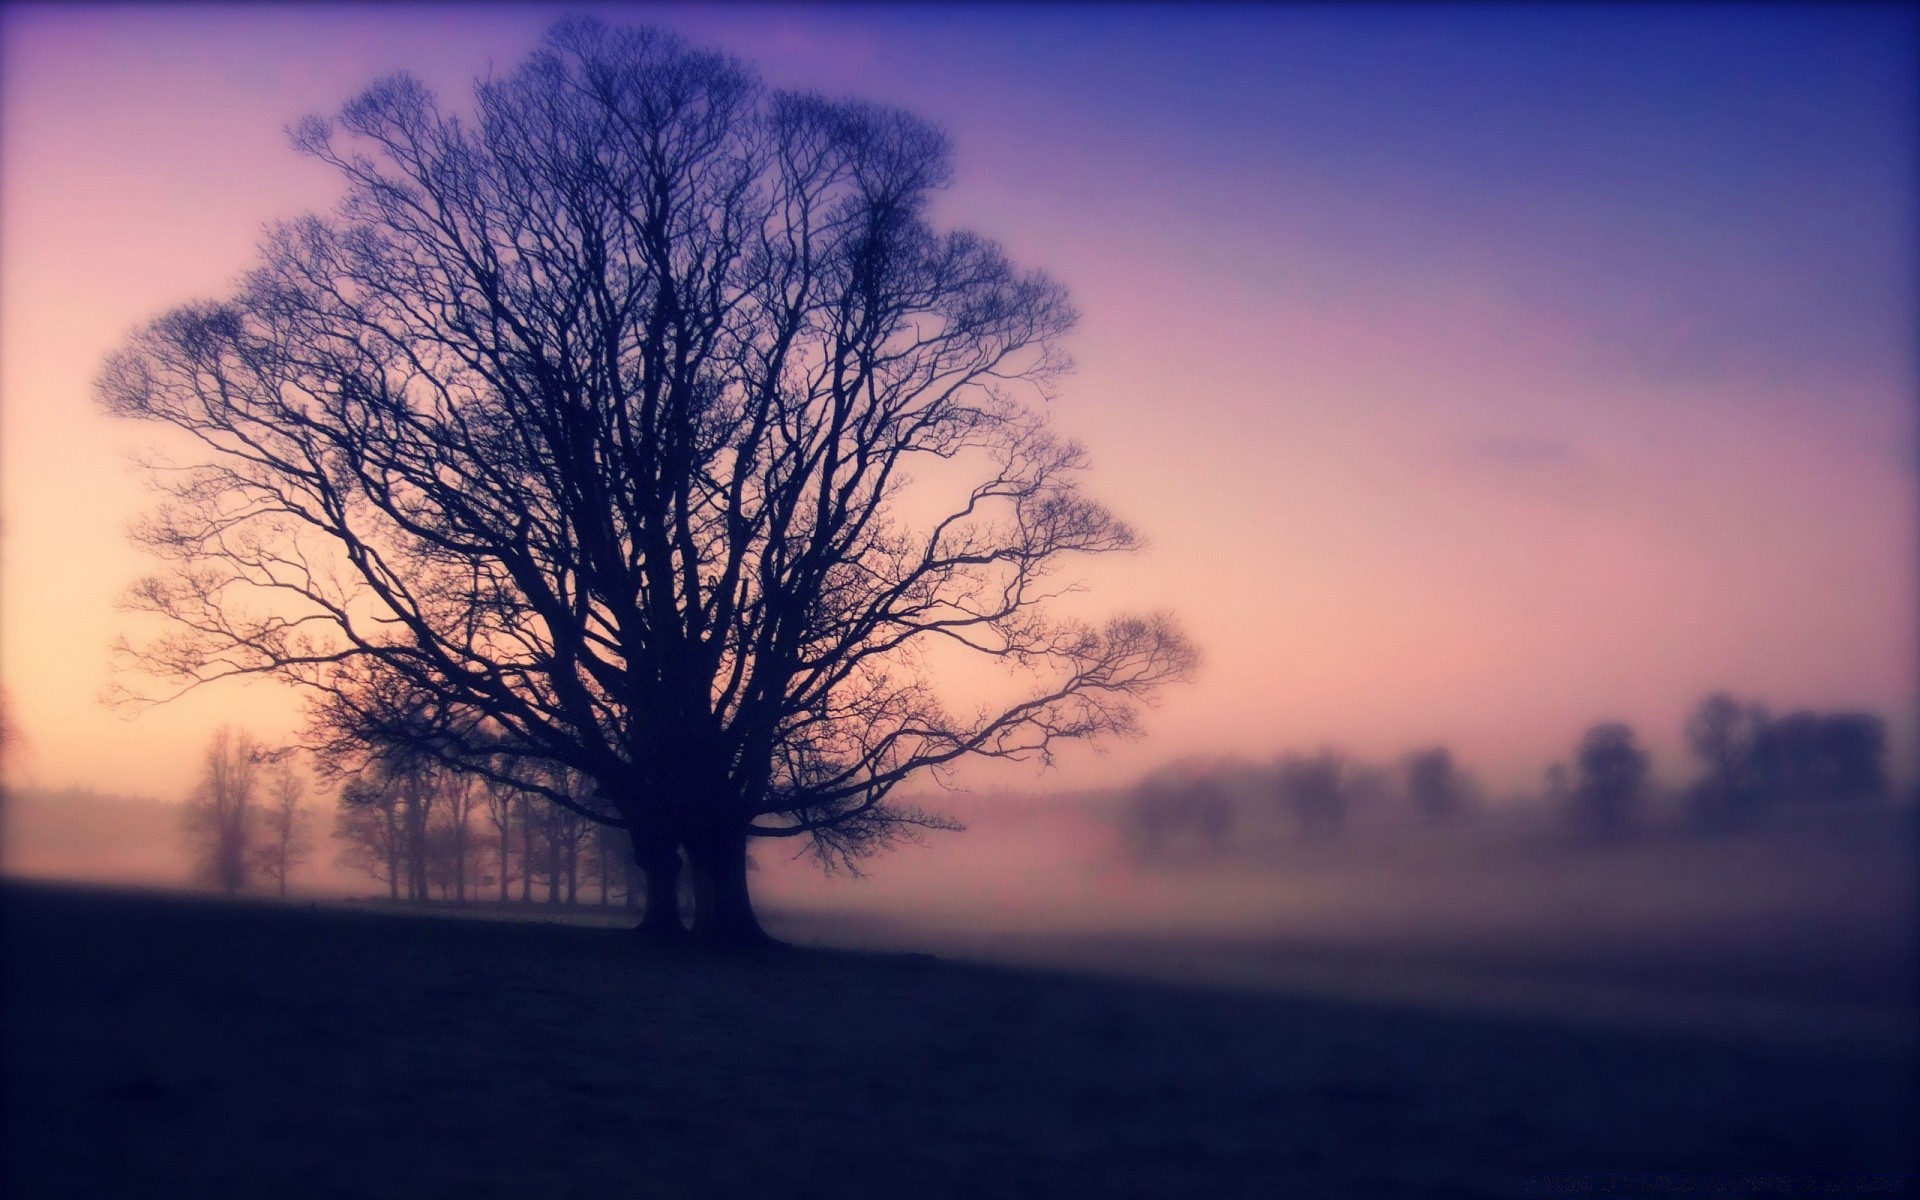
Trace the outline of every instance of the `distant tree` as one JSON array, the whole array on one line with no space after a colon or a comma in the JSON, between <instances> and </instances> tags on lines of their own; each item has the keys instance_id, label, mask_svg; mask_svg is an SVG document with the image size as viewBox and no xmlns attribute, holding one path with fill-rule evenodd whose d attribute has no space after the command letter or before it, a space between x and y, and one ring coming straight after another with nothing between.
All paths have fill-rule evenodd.
<instances>
[{"instance_id":1,"label":"distant tree","mask_svg":"<svg viewBox=\"0 0 1920 1200\"><path fill-rule=\"evenodd\" d=\"M627 849L620 844L613 827L602 824L592 825L589 833L593 856L593 877L599 888L598 904L603 907L610 906L613 888L624 886L621 863L627 856Z\"/></svg>"},{"instance_id":2,"label":"distant tree","mask_svg":"<svg viewBox=\"0 0 1920 1200\"><path fill-rule=\"evenodd\" d=\"M402 828L407 899L422 903L429 899L431 854L429 836L435 804L439 797L438 780L431 765L420 759L395 759L391 763L393 785L397 791Z\"/></svg>"},{"instance_id":3,"label":"distant tree","mask_svg":"<svg viewBox=\"0 0 1920 1200\"><path fill-rule=\"evenodd\" d=\"M1573 797L1577 815L1595 835L1607 838L1617 836L1626 830L1646 786L1650 757L1636 745L1632 728L1622 723L1602 723L1589 729L1575 755L1580 779Z\"/></svg>"},{"instance_id":4,"label":"distant tree","mask_svg":"<svg viewBox=\"0 0 1920 1200\"><path fill-rule=\"evenodd\" d=\"M449 896L462 905L466 902L470 852L473 839L472 814L478 803L476 781L469 775L438 770L433 776L440 816L435 828L437 848L436 863L443 898Z\"/></svg>"},{"instance_id":5,"label":"distant tree","mask_svg":"<svg viewBox=\"0 0 1920 1200\"><path fill-rule=\"evenodd\" d=\"M1556 807L1571 805L1571 773L1565 763L1554 763L1545 769L1545 778L1548 803Z\"/></svg>"},{"instance_id":6,"label":"distant tree","mask_svg":"<svg viewBox=\"0 0 1920 1200\"><path fill-rule=\"evenodd\" d=\"M1465 802L1466 782L1455 765L1451 752L1446 747L1435 747L1409 755L1405 765L1408 795L1417 811L1433 821L1447 821L1459 815Z\"/></svg>"},{"instance_id":7,"label":"distant tree","mask_svg":"<svg viewBox=\"0 0 1920 1200\"><path fill-rule=\"evenodd\" d=\"M310 834L311 815L304 803L306 784L294 765L291 755L282 753L269 770L266 783L266 795L261 814L261 836L254 850L255 865L262 874L274 881L278 894L284 898L287 893L287 878L293 868L307 861L314 849Z\"/></svg>"},{"instance_id":8,"label":"distant tree","mask_svg":"<svg viewBox=\"0 0 1920 1200\"><path fill-rule=\"evenodd\" d=\"M1280 801L1293 815L1304 837L1336 836L1342 829L1357 778L1354 765L1345 755L1330 747L1324 747L1314 755L1292 755L1281 760L1277 780Z\"/></svg>"},{"instance_id":9,"label":"distant tree","mask_svg":"<svg viewBox=\"0 0 1920 1200\"><path fill-rule=\"evenodd\" d=\"M394 780L376 769L348 779L340 789L333 837L343 844L336 857L339 865L363 872L388 885L390 899L400 899L406 839Z\"/></svg>"},{"instance_id":10,"label":"distant tree","mask_svg":"<svg viewBox=\"0 0 1920 1200\"><path fill-rule=\"evenodd\" d=\"M521 792L517 801L518 823L521 833L521 893L519 899L522 905L532 904L532 891L543 859L539 849L542 844L542 809L530 793ZM650 870L650 879L658 873Z\"/></svg>"},{"instance_id":11,"label":"distant tree","mask_svg":"<svg viewBox=\"0 0 1920 1200\"><path fill-rule=\"evenodd\" d=\"M1756 749L1756 772L1764 788L1772 795L1794 800L1852 800L1883 795L1887 789L1885 724L1879 717L1864 713L1819 714L1801 710L1769 724Z\"/></svg>"},{"instance_id":12,"label":"distant tree","mask_svg":"<svg viewBox=\"0 0 1920 1200\"><path fill-rule=\"evenodd\" d=\"M1827 794L1833 798L1848 801L1883 797L1890 790L1886 762L1886 725L1880 717L1865 713L1834 713L1825 717L1822 730L1823 765L1826 772Z\"/></svg>"},{"instance_id":13,"label":"distant tree","mask_svg":"<svg viewBox=\"0 0 1920 1200\"><path fill-rule=\"evenodd\" d=\"M582 814L601 811L602 803L592 782L582 774L556 764L548 767L547 786L570 797L574 801L572 806L543 805L542 829L549 856L549 902L560 903L563 886L565 903L572 907L578 900L582 851L587 845L597 822Z\"/></svg>"},{"instance_id":14,"label":"distant tree","mask_svg":"<svg viewBox=\"0 0 1920 1200\"><path fill-rule=\"evenodd\" d=\"M514 784L493 778L483 783L483 811L496 839L498 876L498 899L503 905L510 899L511 853L512 836L519 799L524 793Z\"/></svg>"},{"instance_id":15,"label":"distant tree","mask_svg":"<svg viewBox=\"0 0 1920 1200\"><path fill-rule=\"evenodd\" d=\"M1770 719L1763 705L1743 703L1724 693L1714 693L1703 699L1686 724L1685 735L1691 753L1701 762L1705 772L1689 791L1697 817L1709 824L1720 824L1754 816L1767 797L1759 771L1759 758Z\"/></svg>"},{"instance_id":16,"label":"distant tree","mask_svg":"<svg viewBox=\"0 0 1920 1200\"><path fill-rule=\"evenodd\" d=\"M201 777L185 808L185 826L196 857L196 870L199 878L232 894L248 886L257 818L253 810L262 761L262 748L249 733L223 725L212 734L205 754Z\"/></svg>"},{"instance_id":17,"label":"distant tree","mask_svg":"<svg viewBox=\"0 0 1920 1200\"><path fill-rule=\"evenodd\" d=\"M1160 857L1182 848L1217 856L1225 850L1235 823L1234 805L1212 770L1181 762L1149 773L1129 793L1123 815L1123 831L1135 854L1144 858Z\"/></svg>"}]
</instances>

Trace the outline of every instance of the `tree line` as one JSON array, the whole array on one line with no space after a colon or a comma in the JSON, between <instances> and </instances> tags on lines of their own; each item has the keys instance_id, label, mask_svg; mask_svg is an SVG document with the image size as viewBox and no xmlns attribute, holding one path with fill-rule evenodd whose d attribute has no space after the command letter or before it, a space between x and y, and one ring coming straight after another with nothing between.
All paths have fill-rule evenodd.
<instances>
[{"instance_id":1,"label":"tree line","mask_svg":"<svg viewBox=\"0 0 1920 1200\"><path fill-rule=\"evenodd\" d=\"M342 755L337 747L314 760L319 779L337 785L332 838L338 844L334 862L384 885L392 901L467 903L472 901L639 906L644 889L626 837L610 826L549 802L539 792L447 769L425 755L363 749ZM290 874L315 856L318 815L310 804L312 781L300 771L295 748L268 746L244 730L222 726L209 739L199 780L185 804L183 822L198 882L232 893L269 887L285 898ZM568 791L582 808L601 804L590 782L561 766L549 765L547 785Z\"/></svg>"},{"instance_id":2,"label":"tree line","mask_svg":"<svg viewBox=\"0 0 1920 1200\"><path fill-rule=\"evenodd\" d=\"M1797 711L1775 718L1765 705L1716 692L1701 700L1686 722L1683 736L1697 772L1681 794L1686 815L1697 828L1723 830L1750 824L1779 803L1851 802L1884 797L1889 793L1885 720L1871 713ZM1547 769L1548 798L1568 809L1581 829L1601 839L1620 837L1645 821L1652 761L1628 724L1605 721L1589 729L1575 750L1572 769L1558 762Z\"/></svg>"},{"instance_id":3,"label":"tree line","mask_svg":"<svg viewBox=\"0 0 1920 1200\"><path fill-rule=\"evenodd\" d=\"M1410 752L1392 766L1365 762L1330 745L1311 753L1289 753L1265 765L1179 763L1150 772L1129 790L1121 807L1121 832L1129 848L1140 858L1223 853L1246 826L1275 818L1291 824L1301 838L1314 841L1339 837L1357 811L1397 807L1426 821L1453 821L1479 801L1480 788L1444 745Z\"/></svg>"},{"instance_id":4,"label":"tree line","mask_svg":"<svg viewBox=\"0 0 1920 1200\"><path fill-rule=\"evenodd\" d=\"M1417 749L1390 765L1369 764L1330 746L1313 753L1288 753L1266 765L1177 763L1148 773L1127 791L1118 814L1123 841L1141 859L1214 855L1228 850L1245 827L1279 818L1304 841L1337 838L1361 810L1405 820L1446 823L1468 816L1483 800L1480 787L1445 745ZM1778 804L1859 801L1886 796L1889 790L1885 722L1871 713L1797 711L1775 718L1764 705L1714 692L1697 704L1683 731L1695 775L1678 795L1686 820L1698 829L1721 831L1752 824ZM1546 768L1544 798L1581 835L1602 840L1621 838L1648 823L1653 761L1630 725L1608 720L1588 728L1569 758Z\"/></svg>"},{"instance_id":5,"label":"tree line","mask_svg":"<svg viewBox=\"0 0 1920 1200\"><path fill-rule=\"evenodd\" d=\"M387 885L390 899L465 903L480 900L574 906L584 902L638 908L644 888L627 839L611 826L545 800L540 794L506 783L450 771L430 760L375 758L341 787L334 836L343 844L337 861ZM564 790L584 809L601 804L589 781L557 764L548 768L548 786Z\"/></svg>"}]
</instances>

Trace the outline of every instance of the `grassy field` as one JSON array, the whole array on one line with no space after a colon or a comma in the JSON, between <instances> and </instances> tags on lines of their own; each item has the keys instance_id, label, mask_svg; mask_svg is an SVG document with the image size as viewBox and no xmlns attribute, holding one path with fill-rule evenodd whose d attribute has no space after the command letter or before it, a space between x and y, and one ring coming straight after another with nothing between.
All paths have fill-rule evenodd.
<instances>
[{"instance_id":1,"label":"grassy field","mask_svg":"<svg viewBox=\"0 0 1920 1200\"><path fill-rule=\"evenodd\" d=\"M12 1196L786 1197L791 1196L1880 1196L1912 1191L1915 1058L1910 1038L1776 1037L1747 1029L1655 1028L1080 976L895 954L790 948L748 956L645 949L620 929L423 917L13 883L5 886L5 1193Z\"/></svg>"}]
</instances>

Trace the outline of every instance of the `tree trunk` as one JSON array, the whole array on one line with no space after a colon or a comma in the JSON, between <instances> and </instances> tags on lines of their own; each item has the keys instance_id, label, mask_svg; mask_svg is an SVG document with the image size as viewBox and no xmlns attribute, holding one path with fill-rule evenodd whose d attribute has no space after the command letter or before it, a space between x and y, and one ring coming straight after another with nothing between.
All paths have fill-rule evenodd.
<instances>
[{"instance_id":1,"label":"tree trunk","mask_svg":"<svg viewBox=\"0 0 1920 1200\"><path fill-rule=\"evenodd\" d=\"M773 941L759 925L752 906L747 880L746 828L742 825L707 829L686 844L694 889L694 914L690 934L695 940L712 945L742 946L768 944Z\"/></svg>"}]
</instances>

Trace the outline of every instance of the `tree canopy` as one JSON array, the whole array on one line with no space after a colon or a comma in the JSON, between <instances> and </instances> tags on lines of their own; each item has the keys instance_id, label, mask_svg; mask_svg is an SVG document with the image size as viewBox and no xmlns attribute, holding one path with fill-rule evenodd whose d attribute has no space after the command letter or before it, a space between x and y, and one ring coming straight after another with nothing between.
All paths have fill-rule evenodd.
<instances>
[{"instance_id":1,"label":"tree canopy","mask_svg":"<svg viewBox=\"0 0 1920 1200\"><path fill-rule=\"evenodd\" d=\"M135 534L166 566L134 589L134 606L166 619L166 633L129 651L145 669L181 688L235 676L270 675L307 688L322 727L421 746L447 765L517 785L632 831L641 862L665 874L682 846L695 878L695 930L720 938L757 936L744 879L746 836L807 837L824 860L846 861L931 818L890 798L902 780L973 755L1044 758L1060 741L1133 731L1142 698L1192 669L1194 650L1164 614L1088 623L1058 610L1066 560L1135 547L1134 531L1082 491L1083 449L1051 432L1039 406L1068 364L1059 344L1076 319L1063 288L975 234L934 228L927 202L952 171L947 139L930 123L891 108L769 88L744 64L659 31L568 20L513 74L477 83L470 113L451 112L405 74L376 83L333 117L295 126L296 149L336 170L347 192L337 212L276 225L234 295L163 314L110 359L98 385L106 408L187 434L195 450L156 478L168 499ZM944 700L933 674L948 653L1003 664L1016 684L1001 700L962 707ZM546 785L551 763L590 778L604 809Z\"/></svg>"}]
</instances>

